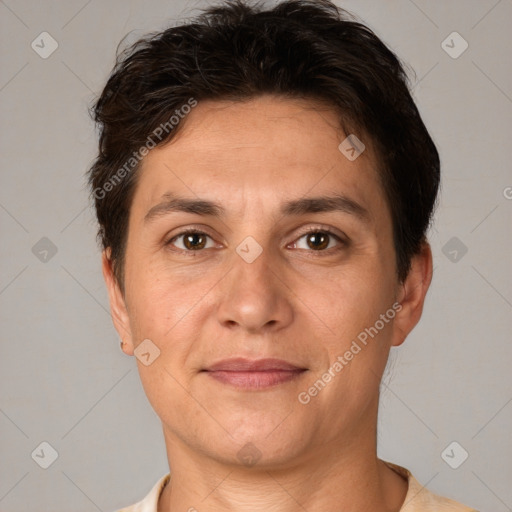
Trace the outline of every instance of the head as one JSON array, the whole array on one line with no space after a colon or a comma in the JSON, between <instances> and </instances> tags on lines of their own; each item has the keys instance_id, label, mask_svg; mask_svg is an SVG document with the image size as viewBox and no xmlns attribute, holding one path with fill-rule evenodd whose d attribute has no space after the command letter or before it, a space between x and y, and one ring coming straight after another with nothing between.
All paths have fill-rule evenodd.
<instances>
[{"instance_id":1,"label":"head","mask_svg":"<svg viewBox=\"0 0 512 512\"><path fill-rule=\"evenodd\" d=\"M145 392L162 421L167 438L218 460L236 462L239 449L251 442L261 453L261 464L275 465L308 456L310 448L368 434L376 421L379 384L391 347L401 344L419 320L433 267L426 235L435 206L439 182L439 156L409 93L406 73L396 56L366 27L329 2L293 0L268 9L237 2L211 8L190 23L150 35L123 51L92 113L100 127L100 152L89 173L103 251L103 267L115 326L124 341L125 353L133 355L139 346L151 356L137 360ZM302 370L291 380L261 389L241 389L212 377L211 366L231 357L284 359Z\"/></svg>"}]
</instances>

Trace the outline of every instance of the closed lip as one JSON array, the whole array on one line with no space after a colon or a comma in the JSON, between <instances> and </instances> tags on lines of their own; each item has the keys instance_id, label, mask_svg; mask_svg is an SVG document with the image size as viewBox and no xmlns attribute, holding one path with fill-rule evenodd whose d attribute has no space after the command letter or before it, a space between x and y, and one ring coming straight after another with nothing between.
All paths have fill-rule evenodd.
<instances>
[{"instance_id":1,"label":"closed lip","mask_svg":"<svg viewBox=\"0 0 512 512\"><path fill-rule=\"evenodd\" d=\"M203 370L212 372L217 371L240 372L253 372L286 371L297 371L306 370L306 368L300 367L281 359L269 358L253 360L242 358L232 358L219 361L209 366Z\"/></svg>"}]
</instances>

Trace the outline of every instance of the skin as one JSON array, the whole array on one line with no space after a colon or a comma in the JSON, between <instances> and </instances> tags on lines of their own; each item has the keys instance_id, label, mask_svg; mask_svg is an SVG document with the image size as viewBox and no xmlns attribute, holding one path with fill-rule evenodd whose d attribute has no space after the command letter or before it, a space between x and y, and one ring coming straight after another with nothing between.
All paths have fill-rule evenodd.
<instances>
[{"instance_id":1,"label":"skin","mask_svg":"<svg viewBox=\"0 0 512 512\"><path fill-rule=\"evenodd\" d=\"M124 343L124 352L130 356L143 339L151 339L161 353L148 367L136 359L145 393L162 422L172 479L160 497L158 511L266 511L295 512L299 510L399 511L407 491L407 482L377 458L376 438L379 385L391 347L400 345L419 320L432 274L432 256L428 243L414 259L406 282L397 281L390 212L377 173L377 158L368 139L365 152L351 162L337 149L344 136L335 113L307 101L264 96L244 102L202 102L188 115L179 133L169 144L153 149L144 159L130 214L125 265L125 296L113 276L108 250L103 253L103 272L109 294L113 322ZM216 361L237 356L252 359L271 357L283 359L308 369L295 379L268 389L240 390L217 381L201 370ZM308 404L299 403L298 396L322 376L365 328L372 326L397 301L402 309ZM347 196L368 210L367 223L350 213L335 211L286 216L278 212L283 201L337 193ZM174 211L145 223L144 216L167 192L193 199L218 201L227 211L223 218ZM347 244L330 237L328 248L320 250L309 243L305 228L329 229ZM256 239L263 252L249 264L235 250L248 235ZM173 238L189 226L207 235L204 249L192 251L183 237ZM236 455L249 442L260 452L258 462L249 468Z\"/></svg>"}]
</instances>

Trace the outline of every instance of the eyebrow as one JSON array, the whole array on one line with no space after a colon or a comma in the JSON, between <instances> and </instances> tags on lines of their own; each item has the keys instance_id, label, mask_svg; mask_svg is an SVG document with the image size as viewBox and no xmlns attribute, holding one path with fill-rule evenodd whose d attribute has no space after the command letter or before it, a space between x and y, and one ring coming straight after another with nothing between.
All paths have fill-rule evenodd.
<instances>
[{"instance_id":1,"label":"eyebrow","mask_svg":"<svg viewBox=\"0 0 512 512\"><path fill-rule=\"evenodd\" d=\"M340 212L352 215L364 223L369 223L371 218L368 210L352 199L342 194L335 195L301 198L297 200L291 200L284 202L281 206L280 211L281 215L288 216L295 216L304 215L309 213L330 212ZM148 223L158 218L174 212L181 212L213 217L220 218L225 217L226 209L219 204L208 200L185 198L176 196L170 193L167 193L162 196L162 201L150 209L146 214L144 218L144 223Z\"/></svg>"}]
</instances>

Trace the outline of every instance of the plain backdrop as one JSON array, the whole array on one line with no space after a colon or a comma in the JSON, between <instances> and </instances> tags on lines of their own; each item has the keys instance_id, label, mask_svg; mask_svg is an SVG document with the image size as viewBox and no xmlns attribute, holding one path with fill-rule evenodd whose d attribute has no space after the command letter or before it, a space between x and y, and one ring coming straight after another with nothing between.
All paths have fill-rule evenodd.
<instances>
[{"instance_id":1,"label":"plain backdrop","mask_svg":"<svg viewBox=\"0 0 512 512\"><path fill-rule=\"evenodd\" d=\"M95 156L97 135L86 111L104 85L114 62L116 45L129 32L128 43L147 32L162 29L193 15L210 2L175 0L71 0L67 1L5 0L0 2L0 35L1 185L0 189L1 267L0 271L1 343L0 366L0 511L5 512L47 511L60 512L111 511L140 500L168 469L160 423L143 394L134 359L123 354L111 322L95 236L96 227L83 176ZM341 0L337 3L361 17L413 70L414 97L442 158L442 195L430 238L434 254L434 277L421 322L402 347L395 349L383 383L379 427L379 457L408 467L423 485L484 511L503 512L512 510L512 384L511 380L512 276L512 174L511 170L512 96L511 50L512 2L491 0ZM446 463L441 454L455 440L448 453L459 461L466 451L468 458L455 470ZM53 44L59 47L44 59L39 55ZM57 457L46 470L42 465Z\"/></svg>"}]
</instances>

